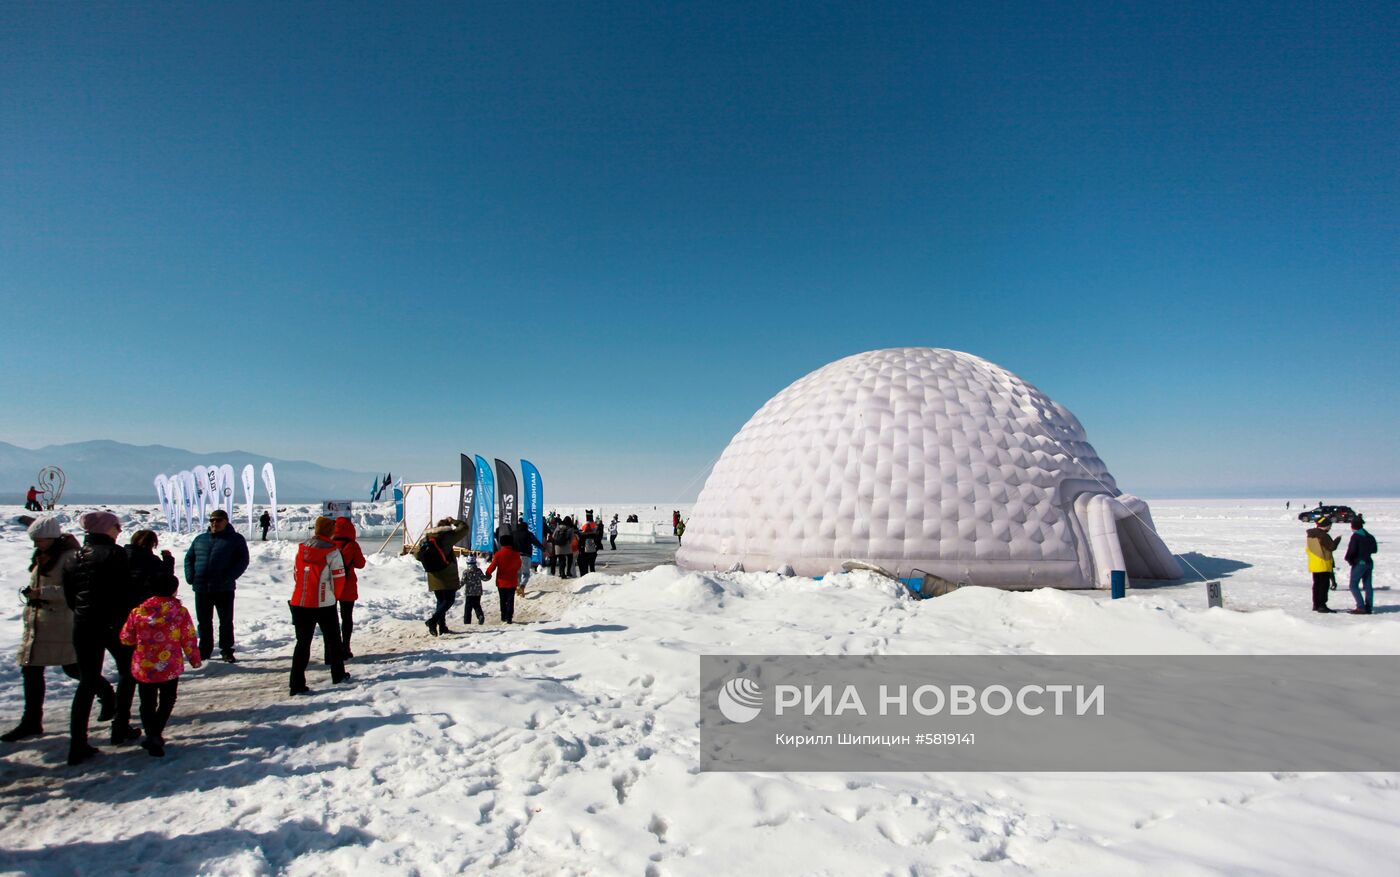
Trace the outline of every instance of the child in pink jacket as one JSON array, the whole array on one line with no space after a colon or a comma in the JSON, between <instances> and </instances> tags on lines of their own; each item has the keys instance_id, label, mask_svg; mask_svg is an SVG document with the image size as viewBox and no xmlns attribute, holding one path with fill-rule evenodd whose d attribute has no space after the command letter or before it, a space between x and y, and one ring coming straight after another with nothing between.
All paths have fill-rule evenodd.
<instances>
[{"instance_id":1,"label":"child in pink jacket","mask_svg":"<svg viewBox=\"0 0 1400 877\"><path fill-rule=\"evenodd\" d=\"M120 633L121 643L136 646L132 661L132 673L138 684L141 717L146 738L141 744L153 758L165 755L163 731L169 719L177 697L178 678L184 669L184 660L186 656L195 669L201 666L197 645L197 633L189 613L174 595L179 582L173 575L167 580L150 584L153 596L131 611Z\"/></svg>"}]
</instances>

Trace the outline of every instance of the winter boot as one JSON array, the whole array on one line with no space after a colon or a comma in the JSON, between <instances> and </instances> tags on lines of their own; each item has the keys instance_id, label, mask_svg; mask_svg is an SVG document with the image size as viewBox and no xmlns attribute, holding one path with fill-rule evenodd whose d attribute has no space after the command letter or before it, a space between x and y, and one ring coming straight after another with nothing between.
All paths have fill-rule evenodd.
<instances>
[{"instance_id":1,"label":"winter boot","mask_svg":"<svg viewBox=\"0 0 1400 877\"><path fill-rule=\"evenodd\" d=\"M0 736L0 741L7 742L15 742L30 737L43 735L43 728L38 722L26 719L22 719L16 727Z\"/></svg>"},{"instance_id":2,"label":"winter boot","mask_svg":"<svg viewBox=\"0 0 1400 877\"><path fill-rule=\"evenodd\" d=\"M110 721L114 718L116 711L116 698L113 696L107 700L101 703L99 713L97 717L97 722L105 722Z\"/></svg>"},{"instance_id":3,"label":"winter boot","mask_svg":"<svg viewBox=\"0 0 1400 877\"><path fill-rule=\"evenodd\" d=\"M78 765L100 754L100 750L93 747L86 743L70 745L70 749L67 758L68 765Z\"/></svg>"}]
</instances>

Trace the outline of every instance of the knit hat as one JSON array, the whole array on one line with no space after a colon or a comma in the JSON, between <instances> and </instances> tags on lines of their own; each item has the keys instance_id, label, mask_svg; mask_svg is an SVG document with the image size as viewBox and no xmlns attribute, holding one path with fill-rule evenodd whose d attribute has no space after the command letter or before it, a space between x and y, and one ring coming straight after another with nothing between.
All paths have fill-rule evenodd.
<instances>
[{"instance_id":1,"label":"knit hat","mask_svg":"<svg viewBox=\"0 0 1400 877\"><path fill-rule=\"evenodd\" d=\"M211 522L216 519L221 519L226 521L229 519L226 511L220 508L216 508L209 513L208 518Z\"/></svg>"},{"instance_id":2,"label":"knit hat","mask_svg":"<svg viewBox=\"0 0 1400 877\"><path fill-rule=\"evenodd\" d=\"M332 536L334 529L334 522L331 518L324 516L318 516L315 520L313 527L314 531L317 536L328 538Z\"/></svg>"},{"instance_id":3,"label":"knit hat","mask_svg":"<svg viewBox=\"0 0 1400 877\"><path fill-rule=\"evenodd\" d=\"M62 534L62 527L56 517L51 515L45 515L34 520L28 528L27 533L31 540L59 538Z\"/></svg>"},{"instance_id":4,"label":"knit hat","mask_svg":"<svg viewBox=\"0 0 1400 877\"><path fill-rule=\"evenodd\" d=\"M78 524L86 533L107 534L120 529L120 520L115 514L105 511L92 511L84 513L78 517Z\"/></svg>"}]
</instances>

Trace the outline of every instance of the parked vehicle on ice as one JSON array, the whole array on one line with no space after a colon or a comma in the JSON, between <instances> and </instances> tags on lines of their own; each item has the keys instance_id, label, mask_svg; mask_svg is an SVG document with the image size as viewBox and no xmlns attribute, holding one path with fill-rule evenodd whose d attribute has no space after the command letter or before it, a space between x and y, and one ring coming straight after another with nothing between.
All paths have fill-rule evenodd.
<instances>
[{"instance_id":1,"label":"parked vehicle on ice","mask_svg":"<svg viewBox=\"0 0 1400 877\"><path fill-rule=\"evenodd\" d=\"M1351 507L1343 505L1325 505L1319 504L1316 508L1299 514L1298 519L1302 522L1315 522L1324 517L1334 522L1349 523L1358 515Z\"/></svg>"}]
</instances>

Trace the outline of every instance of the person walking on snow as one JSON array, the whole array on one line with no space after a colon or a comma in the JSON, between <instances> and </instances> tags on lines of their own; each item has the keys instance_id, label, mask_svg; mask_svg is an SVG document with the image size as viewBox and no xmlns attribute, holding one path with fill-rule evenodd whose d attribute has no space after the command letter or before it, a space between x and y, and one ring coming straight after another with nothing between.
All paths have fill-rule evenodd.
<instances>
[{"instance_id":1,"label":"person walking on snow","mask_svg":"<svg viewBox=\"0 0 1400 877\"><path fill-rule=\"evenodd\" d=\"M566 517L554 527L550 540L555 547L555 557L557 562L559 578L571 578L573 565L572 552L572 547L575 537L571 517Z\"/></svg>"},{"instance_id":2,"label":"person walking on snow","mask_svg":"<svg viewBox=\"0 0 1400 877\"><path fill-rule=\"evenodd\" d=\"M43 733L43 707L45 695L45 668L59 665L70 678L78 679L80 674L73 642L73 614L64 597L64 581L81 547L72 535L62 533L60 523L53 516L41 516L29 526L27 533L35 547L29 566L29 585L22 593L26 601L23 611L23 632L18 654L23 686L24 708L19 725L0 736L0 741L14 742Z\"/></svg>"},{"instance_id":3,"label":"person walking on snow","mask_svg":"<svg viewBox=\"0 0 1400 877\"><path fill-rule=\"evenodd\" d=\"M289 683L289 693L293 696L309 693L304 676L310 658L311 642L318 627L325 642L328 663L331 667L333 685L351 680L344 667L336 609L336 595L344 590L345 565L341 554L332 540L335 523L329 518L320 516L315 519L313 536L298 546L294 569L294 591L289 604L296 637Z\"/></svg>"},{"instance_id":4,"label":"person walking on snow","mask_svg":"<svg viewBox=\"0 0 1400 877\"><path fill-rule=\"evenodd\" d=\"M230 526L228 516L223 509L214 509L209 515L208 530L196 536L184 559L185 578L194 593L201 661L208 661L214 649L213 617L216 610L219 618L218 645L224 662L234 663L234 599L237 580L247 569L249 558L246 540Z\"/></svg>"},{"instance_id":5,"label":"person walking on snow","mask_svg":"<svg viewBox=\"0 0 1400 877\"><path fill-rule=\"evenodd\" d=\"M675 532L678 542L678 546L682 543L682 539L686 526L685 521L678 518L675 528Z\"/></svg>"},{"instance_id":6,"label":"person walking on snow","mask_svg":"<svg viewBox=\"0 0 1400 877\"><path fill-rule=\"evenodd\" d=\"M462 572L463 592L465 601L463 622L469 626L472 622L472 615L476 615L477 623L484 625L484 614L481 601L483 590L483 574L474 555L468 555L466 570Z\"/></svg>"},{"instance_id":7,"label":"person walking on snow","mask_svg":"<svg viewBox=\"0 0 1400 877\"><path fill-rule=\"evenodd\" d=\"M345 575L343 587L336 595L339 608L340 638L343 657L349 659L354 657L350 644L353 627L353 614L358 595L356 570L365 568L366 558L356 538L357 534L352 521L347 517L339 517L334 520L333 540L339 550L345 565ZM325 657L326 663L331 663L328 651Z\"/></svg>"},{"instance_id":8,"label":"person walking on snow","mask_svg":"<svg viewBox=\"0 0 1400 877\"><path fill-rule=\"evenodd\" d=\"M179 676L183 673L186 658L195 669L203 665L197 650L195 626L187 610L175 596L179 581L173 573L173 557L165 551L172 572L152 580L152 595L131 611L120 632L121 642L134 648L130 671L139 685L140 711L145 737L141 744L151 757L162 757L165 753L164 731L176 702Z\"/></svg>"},{"instance_id":9,"label":"person walking on snow","mask_svg":"<svg viewBox=\"0 0 1400 877\"><path fill-rule=\"evenodd\" d=\"M615 514L611 522L609 523L608 532L611 550L616 551L616 541L619 530L619 524L618 515Z\"/></svg>"},{"instance_id":10,"label":"person walking on snow","mask_svg":"<svg viewBox=\"0 0 1400 877\"><path fill-rule=\"evenodd\" d=\"M77 765L100 752L88 744L88 723L94 697L103 703L98 721L112 720L110 741L116 746L138 740L141 733L130 726L130 712L136 684L130 669L132 650L120 643L119 632L131 609L140 603L145 595L135 594L126 551L115 543L120 533L120 520L112 512L85 512L77 521L87 534L64 584L65 598L74 615L73 642L79 668L79 683L74 695L70 720L69 764ZM120 677L115 693L101 673L106 653L113 656Z\"/></svg>"},{"instance_id":11,"label":"person walking on snow","mask_svg":"<svg viewBox=\"0 0 1400 877\"><path fill-rule=\"evenodd\" d=\"M446 617L456 598L456 593L461 587L461 583L454 546L468 534L469 523L446 517L425 532L417 556L427 572L428 586L436 601L435 611L425 623L430 634L434 636L453 633L446 627Z\"/></svg>"},{"instance_id":12,"label":"person walking on snow","mask_svg":"<svg viewBox=\"0 0 1400 877\"><path fill-rule=\"evenodd\" d=\"M1351 610L1351 614L1373 614L1373 591L1372 580L1374 568L1373 555L1378 552L1378 545L1374 536L1365 530L1365 520L1360 516L1356 516L1351 523L1352 532L1344 558L1350 566L1350 590L1356 602L1356 609ZM1362 591L1364 586L1364 600Z\"/></svg>"},{"instance_id":13,"label":"person walking on snow","mask_svg":"<svg viewBox=\"0 0 1400 877\"><path fill-rule=\"evenodd\" d=\"M267 534L272 522L270 512L265 509L259 519L259 523L261 530L261 541L267 541Z\"/></svg>"},{"instance_id":14,"label":"person walking on snow","mask_svg":"<svg viewBox=\"0 0 1400 877\"><path fill-rule=\"evenodd\" d=\"M513 546L521 556L522 566L521 565L520 586L522 592L532 573L532 565L533 548L539 548L543 553L544 545L532 532L522 516L518 518L513 534Z\"/></svg>"},{"instance_id":15,"label":"person walking on snow","mask_svg":"<svg viewBox=\"0 0 1400 877\"><path fill-rule=\"evenodd\" d=\"M1329 533L1331 526L1330 519L1323 517L1318 520L1315 527L1309 529L1306 534L1306 551L1309 568L1313 578L1312 594L1313 612L1330 613L1335 611L1327 606L1329 591L1336 588L1333 552L1340 544L1340 537L1331 537Z\"/></svg>"},{"instance_id":16,"label":"person walking on snow","mask_svg":"<svg viewBox=\"0 0 1400 877\"><path fill-rule=\"evenodd\" d=\"M508 624L513 623L514 602L520 567L520 556L511 546L502 546L494 555L483 576L489 580L493 572L497 574L496 581L502 622Z\"/></svg>"},{"instance_id":17,"label":"person walking on snow","mask_svg":"<svg viewBox=\"0 0 1400 877\"><path fill-rule=\"evenodd\" d=\"M43 511L42 507L38 500L38 491L32 484L28 489L26 496L25 509L29 511Z\"/></svg>"},{"instance_id":18,"label":"person walking on snow","mask_svg":"<svg viewBox=\"0 0 1400 877\"><path fill-rule=\"evenodd\" d=\"M581 576L596 571L596 557L602 543L601 521L594 520L592 510L586 512L586 521L579 533L579 572Z\"/></svg>"}]
</instances>

